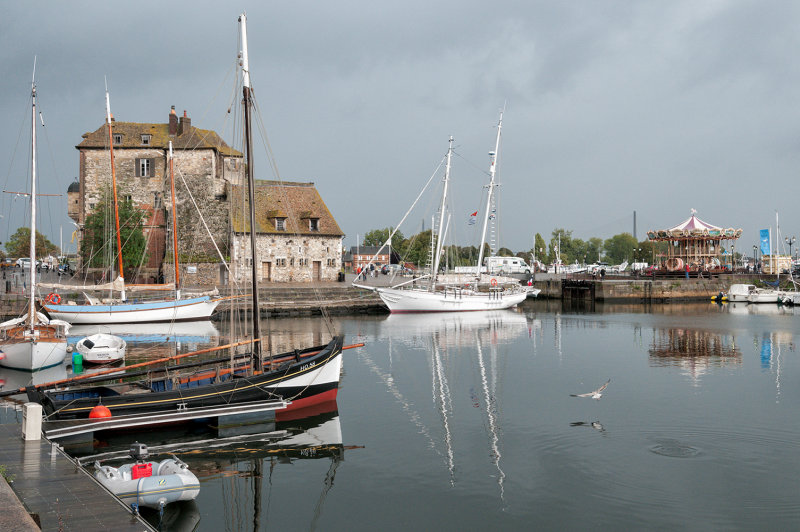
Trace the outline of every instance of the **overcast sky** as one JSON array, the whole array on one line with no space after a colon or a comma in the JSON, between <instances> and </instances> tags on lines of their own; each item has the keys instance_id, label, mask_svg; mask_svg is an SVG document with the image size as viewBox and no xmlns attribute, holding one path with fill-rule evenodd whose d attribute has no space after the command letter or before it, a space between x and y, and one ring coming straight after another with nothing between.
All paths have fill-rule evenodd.
<instances>
[{"instance_id":1,"label":"overcast sky","mask_svg":"<svg viewBox=\"0 0 800 532\"><path fill-rule=\"evenodd\" d=\"M457 204L454 225L468 239L467 218L479 205L499 111L506 104L498 177L500 181L500 244L515 250L529 249L536 231L548 240L554 228L564 227L581 239L633 231L633 211L638 212L637 237L644 239L646 230L673 227L688 217L693 207L706 223L745 229L736 249L751 252L759 229L774 226L777 210L783 235L800 235L800 30L800 3L788 1L507 1L375 2L342 0L335 2L246 2L238 6L217 2L5 2L0 27L0 95L0 185L7 190L27 189L30 72L36 54L39 101L46 125L38 147L42 193L63 193L78 174L78 145L82 134L103 125L105 75L108 79L114 116L121 121L165 123L171 105L188 112L194 126L225 133L238 38L237 15L247 11L253 85L282 179L314 182L352 246L368 230L397 224L446 151L448 136L453 135L457 153L452 176ZM71 232L65 198L46 200L40 227L58 244L59 228ZM4 194L1 202L0 241L24 222L14 209L22 202ZM263 157L255 163L257 179L274 179ZM421 216L402 229L406 235L420 230Z\"/></svg>"}]
</instances>

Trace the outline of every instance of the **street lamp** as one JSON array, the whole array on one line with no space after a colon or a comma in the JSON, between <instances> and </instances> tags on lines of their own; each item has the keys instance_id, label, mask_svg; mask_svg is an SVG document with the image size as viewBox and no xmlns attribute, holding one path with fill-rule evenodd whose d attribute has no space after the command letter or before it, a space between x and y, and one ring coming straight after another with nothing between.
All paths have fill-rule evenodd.
<instances>
[{"instance_id":1,"label":"street lamp","mask_svg":"<svg viewBox=\"0 0 800 532\"><path fill-rule=\"evenodd\" d=\"M736 261L735 256L735 244L731 243L731 272L735 272Z\"/></svg>"},{"instance_id":2,"label":"street lamp","mask_svg":"<svg viewBox=\"0 0 800 532\"><path fill-rule=\"evenodd\" d=\"M790 254L789 252L790 259L792 255L792 247L796 240L795 236L790 237L792 238L787 237L785 238L785 242L789 245L790 249Z\"/></svg>"},{"instance_id":3,"label":"street lamp","mask_svg":"<svg viewBox=\"0 0 800 532\"><path fill-rule=\"evenodd\" d=\"M753 245L753 268L755 272L756 266L756 261L757 245Z\"/></svg>"}]
</instances>

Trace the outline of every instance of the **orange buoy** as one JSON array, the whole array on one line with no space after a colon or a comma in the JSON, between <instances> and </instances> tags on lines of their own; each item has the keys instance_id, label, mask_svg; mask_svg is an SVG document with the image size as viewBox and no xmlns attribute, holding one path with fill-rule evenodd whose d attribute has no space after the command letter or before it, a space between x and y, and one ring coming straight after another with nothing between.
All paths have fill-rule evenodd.
<instances>
[{"instance_id":1,"label":"orange buoy","mask_svg":"<svg viewBox=\"0 0 800 532\"><path fill-rule=\"evenodd\" d=\"M106 407L101 404L96 406L90 411L89 418L108 418L112 417L110 410Z\"/></svg>"}]
</instances>

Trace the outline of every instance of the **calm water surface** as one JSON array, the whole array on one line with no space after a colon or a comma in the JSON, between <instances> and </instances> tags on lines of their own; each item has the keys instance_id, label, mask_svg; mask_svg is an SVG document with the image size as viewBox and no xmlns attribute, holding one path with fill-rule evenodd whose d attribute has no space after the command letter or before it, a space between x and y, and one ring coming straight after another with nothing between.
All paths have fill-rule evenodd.
<instances>
[{"instance_id":1,"label":"calm water surface","mask_svg":"<svg viewBox=\"0 0 800 532\"><path fill-rule=\"evenodd\" d=\"M536 301L516 311L446 315L403 315L338 319L334 325L346 335L346 344L365 342L365 347L346 350L338 402L304 419L287 421L268 428L287 431L279 438L248 437L179 454L202 479L198 501L172 509L161 524L165 530L473 530L500 529L617 530L621 529L772 530L797 529L800 517L797 489L800 472L799 366L795 343L800 331L800 310L709 304L597 307L594 311L564 309L560 302ZM326 340L327 327L321 319L269 321L273 345L310 344ZM153 444L204 439L203 430L198 429L139 437ZM217 330L193 341L191 348L227 341L227 324L215 324ZM569 396L593 390L611 379L600 401ZM98 442L109 449L127 448L128 439Z\"/></svg>"}]
</instances>

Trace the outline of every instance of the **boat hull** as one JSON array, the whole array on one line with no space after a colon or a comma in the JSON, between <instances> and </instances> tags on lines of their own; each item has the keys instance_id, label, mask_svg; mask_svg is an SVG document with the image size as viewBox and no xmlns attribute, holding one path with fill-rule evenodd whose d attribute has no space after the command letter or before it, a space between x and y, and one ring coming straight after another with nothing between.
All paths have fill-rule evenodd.
<instances>
[{"instance_id":1,"label":"boat hull","mask_svg":"<svg viewBox=\"0 0 800 532\"><path fill-rule=\"evenodd\" d=\"M95 364L106 364L120 361L124 358L126 350L126 342L121 338L113 335L102 333L87 336L76 343L76 349L81 355L84 363Z\"/></svg>"},{"instance_id":2,"label":"boat hull","mask_svg":"<svg viewBox=\"0 0 800 532\"><path fill-rule=\"evenodd\" d=\"M95 305L56 305L43 301L42 305L51 317L75 324L105 324L128 323L163 322L194 320L206 320L211 316L219 303L220 299L211 299L208 295L197 298L174 300L167 300L152 302L135 302Z\"/></svg>"},{"instance_id":3,"label":"boat hull","mask_svg":"<svg viewBox=\"0 0 800 532\"><path fill-rule=\"evenodd\" d=\"M755 285L743 284L732 284L729 289L727 295L727 300L730 302L748 302L750 293L755 289Z\"/></svg>"},{"instance_id":4,"label":"boat hull","mask_svg":"<svg viewBox=\"0 0 800 532\"><path fill-rule=\"evenodd\" d=\"M504 309L514 307L526 299L528 295L527 291L517 291L509 293L499 292L479 292L465 291L432 292L415 289L377 288L376 290L384 303L392 313L411 312L443 312L480 311Z\"/></svg>"},{"instance_id":5,"label":"boat hull","mask_svg":"<svg viewBox=\"0 0 800 532\"><path fill-rule=\"evenodd\" d=\"M65 360L67 345L66 338L53 333L52 328L37 326L36 331L38 335L31 337L26 327L20 327L7 331L8 337L0 346L0 352L2 356L0 360L0 366L13 369L27 371L36 371L61 364Z\"/></svg>"},{"instance_id":6,"label":"boat hull","mask_svg":"<svg viewBox=\"0 0 800 532\"><path fill-rule=\"evenodd\" d=\"M203 370L176 382L171 378L155 379L146 383L125 383L118 385L82 387L53 391L28 390L29 400L42 404L49 420L88 418L93 407L101 404L110 410L111 416L179 411L187 408L206 407L267 400L286 400L306 407L315 397L335 398L341 372L343 336L337 336L327 345L275 356L280 363L270 370L265 362L265 371L257 375L235 374L217 374L215 370Z\"/></svg>"}]
</instances>

